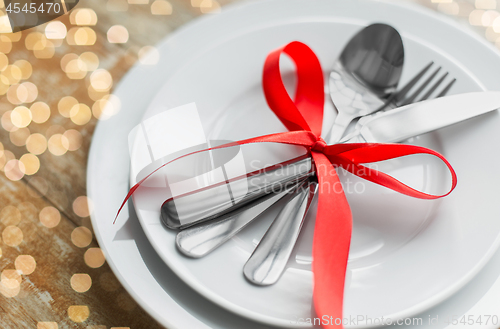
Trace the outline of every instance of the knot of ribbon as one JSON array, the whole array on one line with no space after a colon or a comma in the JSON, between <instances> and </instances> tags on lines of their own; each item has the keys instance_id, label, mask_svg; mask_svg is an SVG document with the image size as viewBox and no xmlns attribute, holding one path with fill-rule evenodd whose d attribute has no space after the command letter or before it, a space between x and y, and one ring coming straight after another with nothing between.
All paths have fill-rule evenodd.
<instances>
[{"instance_id":1,"label":"knot of ribbon","mask_svg":"<svg viewBox=\"0 0 500 329\"><path fill-rule=\"evenodd\" d=\"M325 148L326 148L327 144L324 140L323 138L319 137L316 141L311 148L311 151L320 152L318 153L323 153Z\"/></svg>"},{"instance_id":2,"label":"knot of ribbon","mask_svg":"<svg viewBox=\"0 0 500 329\"><path fill-rule=\"evenodd\" d=\"M432 150L414 145L367 143L352 143L329 145L321 138L323 120L324 90L323 72L319 60L313 51L305 44L295 41L269 53L264 64L262 85L268 105L289 131L246 139L186 154L162 165L132 187L119 209L118 214L130 197L142 183L157 171L172 162L195 153L252 143L279 143L306 147L314 161L319 188L318 206L314 231L312 251L313 259L312 268L314 280L313 302L317 316L322 319L325 315L330 319L342 319L344 287L352 229L352 217L349 205L342 189L331 187L342 186L334 167L338 166L355 175L408 196L424 199L436 199L446 196L456 187L457 177L449 162L440 154ZM386 174L362 165L363 164L392 159L413 154L429 154L437 157L445 163L451 173L452 185L449 191L442 195L430 195L412 188ZM295 62L297 78L296 94L293 101L289 96L282 81L279 64L281 54L286 54ZM342 328L342 322L332 321L322 322L324 328Z\"/></svg>"}]
</instances>

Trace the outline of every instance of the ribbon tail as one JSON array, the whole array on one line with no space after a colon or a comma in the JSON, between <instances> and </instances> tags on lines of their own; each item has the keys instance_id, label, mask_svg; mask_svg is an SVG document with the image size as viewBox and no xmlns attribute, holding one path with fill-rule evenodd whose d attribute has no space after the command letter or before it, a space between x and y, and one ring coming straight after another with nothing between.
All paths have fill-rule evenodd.
<instances>
[{"instance_id":1,"label":"ribbon tail","mask_svg":"<svg viewBox=\"0 0 500 329\"><path fill-rule=\"evenodd\" d=\"M352 230L352 214L335 169L326 156L322 153L312 152L312 156L315 162L319 185L319 197L312 251L313 257L312 267L314 275L314 290L313 297L316 314L321 320L323 328L342 328L344 287Z\"/></svg>"}]
</instances>

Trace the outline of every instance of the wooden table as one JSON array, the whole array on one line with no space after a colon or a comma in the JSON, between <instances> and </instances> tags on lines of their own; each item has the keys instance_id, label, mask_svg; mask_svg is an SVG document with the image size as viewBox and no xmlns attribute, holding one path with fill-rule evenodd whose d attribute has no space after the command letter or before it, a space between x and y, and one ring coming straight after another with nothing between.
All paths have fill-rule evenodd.
<instances>
[{"instance_id":1,"label":"wooden table","mask_svg":"<svg viewBox=\"0 0 500 329\"><path fill-rule=\"evenodd\" d=\"M106 263L93 236L87 204L92 203L86 197L86 164L91 139L101 108L112 89L134 63L152 46L178 27L205 13L216 15L222 5L232 1L195 0L81 0L76 9L68 15L62 16L45 31L46 25L14 34L0 34L0 114L1 118L0 139L0 170L0 236L0 328L36 328L40 329L69 328L103 329L108 328L162 328L159 324L141 309L118 282ZM434 4L429 0L419 0L421 4L457 17L476 23L471 13L474 9L473 5L463 0L449 4ZM478 27L478 32L500 45L499 35L490 28Z\"/></svg>"}]
</instances>

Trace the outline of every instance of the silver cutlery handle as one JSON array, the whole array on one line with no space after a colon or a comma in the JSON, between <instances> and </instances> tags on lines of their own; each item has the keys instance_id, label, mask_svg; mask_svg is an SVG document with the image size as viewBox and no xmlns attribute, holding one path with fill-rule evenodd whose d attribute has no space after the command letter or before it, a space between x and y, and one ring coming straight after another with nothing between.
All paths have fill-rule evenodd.
<instances>
[{"instance_id":1,"label":"silver cutlery handle","mask_svg":"<svg viewBox=\"0 0 500 329\"><path fill-rule=\"evenodd\" d=\"M211 221L182 230L177 235L176 240L176 244L179 250L185 255L194 258L199 258L204 256L211 252L234 236L252 221L264 212L275 203L292 191L295 186L278 193L271 193L229 213Z\"/></svg>"},{"instance_id":2,"label":"silver cutlery handle","mask_svg":"<svg viewBox=\"0 0 500 329\"><path fill-rule=\"evenodd\" d=\"M306 181L278 215L246 263L243 270L245 277L252 283L263 286L276 283L284 271L289 258L294 247L304 222L305 217L315 194L317 190L318 184L312 181Z\"/></svg>"},{"instance_id":3,"label":"silver cutlery handle","mask_svg":"<svg viewBox=\"0 0 500 329\"><path fill-rule=\"evenodd\" d=\"M302 157L286 163L273 166L238 178L228 183L213 186L180 196L165 201L161 208L161 218L163 223L168 227L174 229L182 229L204 221L210 220L230 212L243 206L250 202L270 193L284 190L301 180L313 174L312 160L309 157L305 158ZM243 195L236 200L233 195Z\"/></svg>"}]
</instances>

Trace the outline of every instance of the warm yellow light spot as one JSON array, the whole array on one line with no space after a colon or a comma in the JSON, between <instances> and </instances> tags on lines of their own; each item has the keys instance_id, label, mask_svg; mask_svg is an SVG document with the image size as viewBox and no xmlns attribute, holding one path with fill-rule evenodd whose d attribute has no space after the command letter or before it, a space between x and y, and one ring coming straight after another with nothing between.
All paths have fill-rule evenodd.
<instances>
[{"instance_id":1,"label":"warm yellow light spot","mask_svg":"<svg viewBox=\"0 0 500 329\"><path fill-rule=\"evenodd\" d=\"M156 47L152 46L146 46L142 48L141 48L138 53L139 61L141 64L146 65L154 65L158 63L160 58L160 54Z\"/></svg>"},{"instance_id":2,"label":"warm yellow light spot","mask_svg":"<svg viewBox=\"0 0 500 329\"><path fill-rule=\"evenodd\" d=\"M13 84L15 85L10 86L8 90L7 91L7 99L11 104L18 105L24 103L27 99L28 95L28 91L25 86L22 86L18 84Z\"/></svg>"},{"instance_id":3,"label":"warm yellow light spot","mask_svg":"<svg viewBox=\"0 0 500 329\"><path fill-rule=\"evenodd\" d=\"M14 154L11 151L5 150L0 154L0 169L1 171L5 171L5 165L11 160L15 159L15 158Z\"/></svg>"},{"instance_id":4,"label":"warm yellow light spot","mask_svg":"<svg viewBox=\"0 0 500 329\"><path fill-rule=\"evenodd\" d=\"M84 260L87 265L88 266L92 268L98 268L102 266L104 264L105 260L104 255L101 250L100 248L90 248L85 252L84 256Z\"/></svg>"},{"instance_id":5,"label":"warm yellow light spot","mask_svg":"<svg viewBox=\"0 0 500 329\"><path fill-rule=\"evenodd\" d=\"M19 128L28 126L31 122L32 118L30 110L26 107L24 106L18 106L11 112L10 117L11 121L13 125Z\"/></svg>"},{"instance_id":6,"label":"warm yellow light spot","mask_svg":"<svg viewBox=\"0 0 500 329\"><path fill-rule=\"evenodd\" d=\"M5 176L9 179L13 181L17 181L23 178L25 173L25 168L23 163L16 159L11 159L13 160L10 160L5 164L4 169Z\"/></svg>"},{"instance_id":7,"label":"warm yellow light spot","mask_svg":"<svg viewBox=\"0 0 500 329\"><path fill-rule=\"evenodd\" d=\"M21 79L24 80L25 80L31 77L32 73L32 66L29 61L23 60L16 60L13 65L17 67L21 70ZM1 59L1 55L0 58Z\"/></svg>"},{"instance_id":8,"label":"warm yellow light spot","mask_svg":"<svg viewBox=\"0 0 500 329\"><path fill-rule=\"evenodd\" d=\"M80 248L83 248L88 246L92 241L92 234L90 230L86 227L82 226L74 229L71 234L71 239L74 245Z\"/></svg>"},{"instance_id":9,"label":"warm yellow light spot","mask_svg":"<svg viewBox=\"0 0 500 329\"><path fill-rule=\"evenodd\" d=\"M210 14L216 13L220 13L221 9L220 4L215 0L203 0L200 5L200 9L202 13L212 13Z\"/></svg>"},{"instance_id":10,"label":"warm yellow light spot","mask_svg":"<svg viewBox=\"0 0 500 329\"><path fill-rule=\"evenodd\" d=\"M82 143L82 136L80 132L74 129L70 129L63 133L63 135L68 139L69 145L68 150L71 151L75 151L79 149L81 147Z\"/></svg>"},{"instance_id":11,"label":"warm yellow light spot","mask_svg":"<svg viewBox=\"0 0 500 329\"><path fill-rule=\"evenodd\" d=\"M128 0L129 4L148 4L149 2L149 0Z\"/></svg>"},{"instance_id":12,"label":"warm yellow light spot","mask_svg":"<svg viewBox=\"0 0 500 329\"><path fill-rule=\"evenodd\" d=\"M62 57L60 62L61 68L64 72L66 72L66 68L68 64L70 61L79 59L79 57L77 54L71 53L67 53L69 54L66 54Z\"/></svg>"},{"instance_id":13,"label":"warm yellow light spot","mask_svg":"<svg viewBox=\"0 0 500 329\"><path fill-rule=\"evenodd\" d=\"M38 322L37 325L37 329L57 329L59 328L57 323L55 322Z\"/></svg>"},{"instance_id":14,"label":"warm yellow light spot","mask_svg":"<svg viewBox=\"0 0 500 329\"><path fill-rule=\"evenodd\" d=\"M497 4L496 1L497 0L476 0L475 3L475 7L478 9L496 9Z\"/></svg>"},{"instance_id":15,"label":"warm yellow light spot","mask_svg":"<svg viewBox=\"0 0 500 329\"><path fill-rule=\"evenodd\" d=\"M127 28L121 25L115 25L111 27L110 27L108 31L107 32L107 36L108 42L113 43L125 43L127 42L129 38L129 34Z\"/></svg>"},{"instance_id":16,"label":"warm yellow light spot","mask_svg":"<svg viewBox=\"0 0 500 329\"><path fill-rule=\"evenodd\" d=\"M99 59L97 55L95 53L91 52L83 52L79 57L80 61L82 61L85 65L85 67L87 71L93 71L97 69L99 65Z\"/></svg>"},{"instance_id":17,"label":"warm yellow light spot","mask_svg":"<svg viewBox=\"0 0 500 329\"><path fill-rule=\"evenodd\" d=\"M26 49L31 50L33 50L36 43L41 40L46 40L46 38L42 33L38 32L32 32L28 34L25 39L25 45Z\"/></svg>"},{"instance_id":18,"label":"warm yellow light spot","mask_svg":"<svg viewBox=\"0 0 500 329\"><path fill-rule=\"evenodd\" d=\"M106 273L101 274L99 278L99 281L101 288L105 290L110 292L115 291L120 288L120 284L113 273L109 272L104 272Z\"/></svg>"},{"instance_id":19,"label":"warm yellow light spot","mask_svg":"<svg viewBox=\"0 0 500 329\"><path fill-rule=\"evenodd\" d=\"M9 135L11 142L15 145L20 147L26 145L27 138L30 136L30 132L28 128L21 128L17 130L10 132Z\"/></svg>"},{"instance_id":20,"label":"warm yellow light spot","mask_svg":"<svg viewBox=\"0 0 500 329\"><path fill-rule=\"evenodd\" d=\"M1 281L0 284L0 293L4 296L8 298L10 298L14 297L18 295L20 291L20 283L16 280L6 279L5 281Z\"/></svg>"},{"instance_id":21,"label":"warm yellow light spot","mask_svg":"<svg viewBox=\"0 0 500 329\"><path fill-rule=\"evenodd\" d=\"M475 10L471 12L469 16L469 23L472 25L477 26L481 26L482 24L482 17L484 13L484 10Z\"/></svg>"},{"instance_id":22,"label":"warm yellow light spot","mask_svg":"<svg viewBox=\"0 0 500 329\"><path fill-rule=\"evenodd\" d=\"M171 15L172 13L172 6L169 1L163 0L156 0L152 3L151 8L151 13L154 15Z\"/></svg>"},{"instance_id":23,"label":"warm yellow light spot","mask_svg":"<svg viewBox=\"0 0 500 329\"><path fill-rule=\"evenodd\" d=\"M64 154L68 151L69 146L69 142L66 137L65 137L61 134L54 134L49 138L48 143L48 148L49 150L53 155L60 156Z\"/></svg>"},{"instance_id":24,"label":"warm yellow light spot","mask_svg":"<svg viewBox=\"0 0 500 329\"><path fill-rule=\"evenodd\" d=\"M2 52L0 52L0 71L6 70L5 69L8 65L9 61L7 56Z\"/></svg>"},{"instance_id":25,"label":"warm yellow light spot","mask_svg":"<svg viewBox=\"0 0 500 329\"><path fill-rule=\"evenodd\" d=\"M2 74L0 74L0 95L4 95L8 90L10 86L9 79Z\"/></svg>"},{"instance_id":26,"label":"warm yellow light spot","mask_svg":"<svg viewBox=\"0 0 500 329\"><path fill-rule=\"evenodd\" d=\"M492 26L494 31L494 32L499 33L500 33L500 17L497 17L493 22Z\"/></svg>"},{"instance_id":27,"label":"warm yellow light spot","mask_svg":"<svg viewBox=\"0 0 500 329\"><path fill-rule=\"evenodd\" d=\"M89 310L88 306L77 305L73 305L68 308L68 315L71 320L78 323L82 322L86 320L90 314L90 310Z\"/></svg>"},{"instance_id":28,"label":"warm yellow light spot","mask_svg":"<svg viewBox=\"0 0 500 329\"><path fill-rule=\"evenodd\" d=\"M77 59L71 60L66 66L64 71L66 72L67 76L71 79L82 79L86 76L87 72L87 68L84 62L78 58Z\"/></svg>"},{"instance_id":29,"label":"warm yellow light spot","mask_svg":"<svg viewBox=\"0 0 500 329\"><path fill-rule=\"evenodd\" d=\"M97 91L108 91L112 87L113 81L111 74L106 70L104 69L99 69L95 71L94 71L90 77L90 83L93 88Z\"/></svg>"},{"instance_id":30,"label":"warm yellow light spot","mask_svg":"<svg viewBox=\"0 0 500 329\"><path fill-rule=\"evenodd\" d=\"M78 125L83 125L87 123L88 123L92 116L92 113L89 107L85 104L80 103L73 106L70 112L70 117L72 121L73 122Z\"/></svg>"},{"instance_id":31,"label":"warm yellow light spot","mask_svg":"<svg viewBox=\"0 0 500 329\"><path fill-rule=\"evenodd\" d=\"M106 8L108 11L123 12L128 10L128 4L127 0L108 0L106 4Z\"/></svg>"},{"instance_id":32,"label":"warm yellow light spot","mask_svg":"<svg viewBox=\"0 0 500 329\"><path fill-rule=\"evenodd\" d=\"M66 37L67 33L67 29L65 24L60 21L51 21L46 25L45 30L45 34L47 39L63 39Z\"/></svg>"},{"instance_id":33,"label":"warm yellow light spot","mask_svg":"<svg viewBox=\"0 0 500 329\"><path fill-rule=\"evenodd\" d=\"M54 56L55 52L55 48L54 43L48 40L41 40L34 44L33 50L35 57L41 59L46 59L51 58Z\"/></svg>"},{"instance_id":34,"label":"warm yellow light spot","mask_svg":"<svg viewBox=\"0 0 500 329\"><path fill-rule=\"evenodd\" d=\"M80 273L78 274L74 274L71 278L71 287L77 292L81 293L85 292L89 290L92 284L92 280L90 276L87 274Z\"/></svg>"},{"instance_id":35,"label":"warm yellow light spot","mask_svg":"<svg viewBox=\"0 0 500 329\"><path fill-rule=\"evenodd\" d=\"M489 10L483 13L481 21L483 26L488 27L492 26L496 18L498 18L500 15L497 11L491 10Z\"/></svg>"},{"instance_id":36,"label":"warm yellow light spot","mask_svg":"<svg viewBox=\"0 0 500 329\"><path fill-rule=\"evenodd\" d=\"M136 306L137 305L130 296L126 293L121 293L117 296L116 301L118 306L122 309L128 311L132 311Z\"/></svg>"},{"instance_id":37,"label":"warm yellow light spot","mask_svg":"<svg viewBox=\"0 0 500 329\"><path fill-rule=\"evenodd\" d=\"M7 111L2 115L1 119L1 123L3 128L7 131L14 131L18 129L18 127L14 126L12 123L11 119L11 115L12 111Z\"/></svg>"},{"instance_id":38,"label":"warm yellow light spot","mask_svg":"<svg viewBox=\"0 0 500 329\"><path fill-rule=\"evenodd\" d=\"M33 154L29 153L24 155L18 160L22 162L25 168L25 174L28 175L32 175L38 172L38 171L40 167L40 162L37 156Z\"/></svg>"},{"instance_id":39,"label":"warm yellow light spot","mask_svg":"<svg viewBox=\"0 0 500 329\"><path fill-rule=\"evenodd\" d=\"M27 138L26 143L26 147L29 152L34 154L37 155L44 153L47 148L47 141L44 135L43 135L39 133L34 133Z\"/></svg>"},{"instance_id":40,"label":"warm yellow light spot","mask_svg":"<svg viewBox=\"0 0 500 329\"><path fill-rule=\"evenodd\" d=\"M19 273L15 270L9 269L5 269L7 270L2 271L0 283L0 293L6 297L14 297L18 294L20 290L20 286L22 279Z\"/></svg>"},{"instance_id":41,"label":"warm yellow light spot","mask_svg":"<svg viewBox=\"0 0 500 329\"><path fill-rule=\"evenodd\" d=\"M204 0L191 0L191 6L194 7L200 7L200 6L203 1Z\"/></svg>"},{"instance_id":42,"label":"warm yellow light spot","mask_svg":"<svg viewBox=\"0 0 500 329\"><path fill-rule=\"evenodd\" d=\"M52 228L57 226L59 223L61 219L61 215L58 209L55 208L51 206L47 206L40 211L39 215L39 219L42 225L43 225L48 228Z\"/></svg>"},{"instance_id":43,"label":"warm yellow light spot","mask_svg":"<svg viewBox=\"0 0 500 329\"><path fill-rule=\"evenodd\" d=\"M8 79L8 83L12 85L18 83L22 78L22 72L20 68L14 65L8 65L2 73L2 75L6 77Z\"/></svg>"},{"instance_id":44,"label":"warm yellow light spot","mask_svg":"<svg viewBox=\"0 0 500 329\"><path fill-rule=\"evenodd\" d=\"M10 205L3 208L0 213L0 221L3 225L8 226L16 225L20 223L21 219L21 214L20 210L16 207Z\"/></svg>"},{"instance_id":45,"label":"warm yellow light spot","mask_svg":"<svg viewBox=\"0 0 500 329\"><path fill-rule=\"evenodd\" d=\"M113 95L108 95L95 102L92 108L93 115L100 120L104 120L108 119L118 113L121 107L121 101L117 96Z\"/></svg>"},{"instance_id":46,"label":"warm yellow light spot","mask_svg":"<svg viewBox=\"0 0 500 329\"><path fill-rule=\"evenodd\" d=\"M0 281L4 282L6 280L14 280L20 283L22 282L22 278L21 276L16 270L12 269L6 269L4 270L3 270L0 277Z\"/></svg>"},{"instance_id":47,"label":"warm yellow light spot","mask_svg":"<svg viewBox=\"0 0 500 329\"><path fill-rule=\"evenodd\" d=\"M12 48L12 41L7 36L3 35L1 35L0 38L0 52L6 54L10 52Z\"/></svg>"},{"instance_id":48,"label":"warm yellow light spot","mask_svg":"<svg viewBox=\"0 0 500 329\"><path fill-rule=\"evenodd\" d=\"M79 196L74 200L73 205L73 211L80 217L88 217L90 214L92 210L92 203L88 197L84 196Z\"/></svg>"},{"instance_id":49,"label":"warm yellow light spot","mask_svg":"<svg viewBox=\"0 0 500 329\"><path fill-rule=\"evenodd\" d=\"M15 260L15 266L17 271L24 275L28 275L34 272L36 268L36 262L34 258L30 255L19 255Z\"/></svg>"},{"instance_id":50,"label":"warm yellow light spot","mask_svg":"<svg viewBox=\"0 0 500 329\"><path fill-rule=\"evenodd\" d=\"M25 101L23 102L27 103L31 103L35 101L38 96L38 89L36 85L31 82L24 82L19 86L23 86L27 91L27 96ZM21 97L18 90L18 98L22 99L21 98Z\"/></svg>"},{"instance_id":51,"label":"warm yellow light spot","mask_svg":"<svg viewBox=\"0 0 500 329\"><path fill-rule=\"evenodd\" d=\"M78 104L78 102L74 97L70 96L64 96L58 103L58 110L61 115L69 119L71 110L74 106Z\"/></svg>"},{"instance_id":52,"label":"warm yellow light spot","mask_svg":"<svg viewBox=\"0 0 500 329\"><path fill-rule=\"evenodd\" d=\"M94 45L97 37L95 32L92 28L86 27L74 27L68 31L67 40L68 44L71 45Z\"/></svg>"},{"instance_id":53,"label":"warm yellow light spot","mask_svg":"<svg viewBox=\"0 0 500 329\"><path fill-rule=\"evenodd\" d=\"M23 240L23 233L19 227L15 226L8 226L3 230L2 235L2 239L5 244L9 246L14 247L18 246ZM2 275L3 277L3 273L2 271Z\"/></svg>"},{"instance_id":54,"label":"warm yellow light spot","mask_svg":"<svg viewBox=\"0 0 500 329\"><path fill-rule=\"evenodd\" d=\"M0 260L2 256L2 249L0 247Z\"/></svg>"},{"instance_id":55,"label":"warm yellow light spot","mask_svg":"<svg viewBox=\"0 0 500 329\"><path fill-rule=\"evenodd\" d=\"M71 12L70 17L70 23L74 25L84 26L88 25L86 26L96 25L98 19L97 15L94 10L87 8L76 8Z\"/></svg>"},{"instance_id":56,"label":"warm yellow light spot","mask_svg":"<svg viewBox=\"0 0 500 329\"><path fill-rule=\"evenodd\" d=\"M109 91L98 91L93 88L92 85L89 85L88 89L88 93L89 97L90 98L95 101L97 101L109 95Z\"/></svg>"},{"instance_id":57,"label":"warm yellow light spot","mask_svg":"<svg viewBox=\"0 0 500 329\"><path fill-rule=\"evenodd\" d=\"M6 35L12 42L16 42L20 40L22 36L22 32L21 31L14 33L10 33Z\"/></svg>"},{"instance_id":58,"label":"warm yellow light spot","mask_svg":"<svg viewBox=\"0 0 500 329\"><path fill-rule=\"evenodd\" d=\"M32 104L30 108L31 115L32 117L32 121L36 123L42 123L46 122L49 118L51 113L50 108L46 103L42 102L37 102L33 104Z\"/></svg>"}]
</instances>

